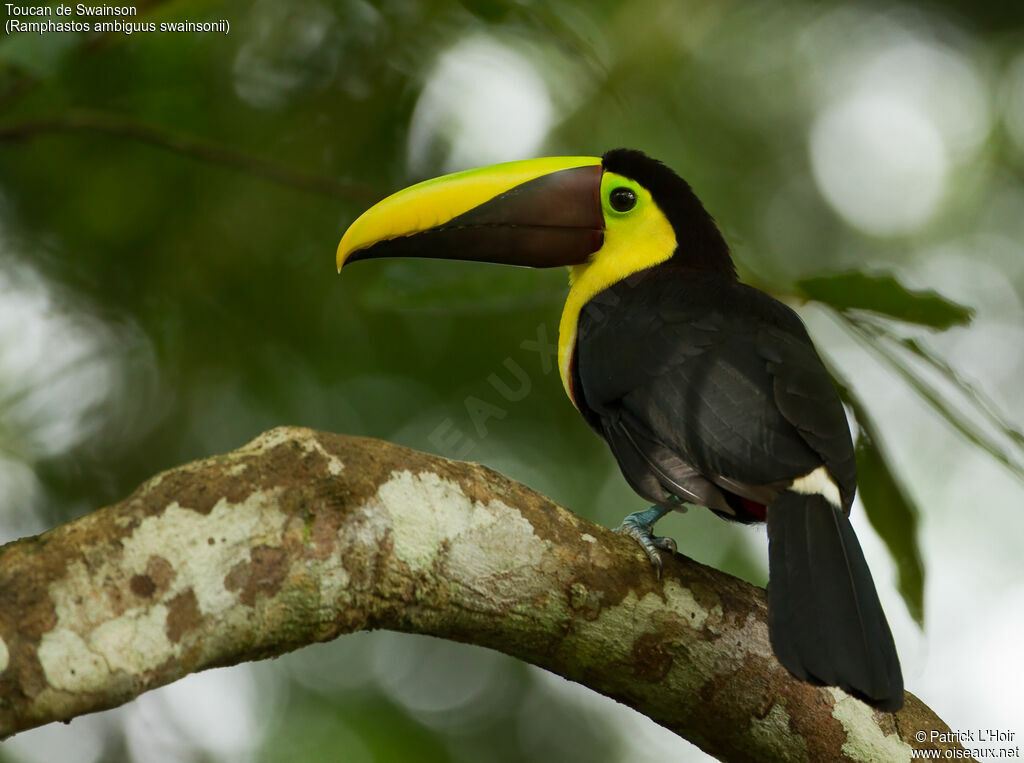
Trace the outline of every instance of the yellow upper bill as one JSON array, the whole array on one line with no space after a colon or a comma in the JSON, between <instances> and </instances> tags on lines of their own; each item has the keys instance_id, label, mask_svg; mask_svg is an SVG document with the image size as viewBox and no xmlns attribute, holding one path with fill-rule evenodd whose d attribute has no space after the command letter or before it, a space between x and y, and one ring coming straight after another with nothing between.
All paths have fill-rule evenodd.
<instances>
[{"instance_id":1,"label":"yellow upper bill","mask_svg":"<svg viewBox=\"0 0 1024 763\"><path fill-rule=\"evenodd\" d=\"M576 156L572 157L551 157L516 161L454 173L424 181L388 196L361 215L346 231L338 247L336 260L339 271L353 252L369 247L378 242L411 235L437 227L521 184L552 172L586 166L600 165L601 159L597 157Z\"/></svg>"}]
</instances>

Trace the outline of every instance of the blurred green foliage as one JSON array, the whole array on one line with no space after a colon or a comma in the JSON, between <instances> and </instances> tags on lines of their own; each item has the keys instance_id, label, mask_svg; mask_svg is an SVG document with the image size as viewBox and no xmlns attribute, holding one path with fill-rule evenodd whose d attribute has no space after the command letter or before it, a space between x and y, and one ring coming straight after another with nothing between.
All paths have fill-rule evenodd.
<instances>
[{"instance_id":1,"label":"blurred green foliage","mask_svg":"<svg viewBox=\"0 0 1024 763\"><path fill-rule=\"evenodd\" d=\"M932 249L980 228L1011 238L1021 232L1010 199L1021 192L1021 156L991 110L982 115L983 134L949 162L938 206L924 223L890 236L859 229L818 190L824 181L807 144L820 113L875 51L905 43L960 58L991 91L1021 42L998 21L1022 14L1017 4L922 3L886 11L857 3L583 2L301 0L241 2L181 1L138 4L142 20L231 20L231 34L18 34L0 39L0 274L41 296L35 316L59 316L57 352L78 358L36 378L0 363L0 453L33 474L2 526L43 528L117 499L163 468L238 446L268 427L286 423L379 437L500 468L595 521L611 525L640 504L620 479L610 455L566 401L549 359L528 343L555 339L565 274L415 261L353 267L335 276L333 251L346 225L377 197L470 158L510 158L456 108L476 91L441 81L441 63L467 41L498 56L514 90L533 90L542 130L534 153L595 155L620 144L641 148L683 173L722 225L746 279L786 300L818 302L840 323L850 347L864 342L968 439L956 447L980 447L1020 474L1022 437L961 373L928 348L929 330L966 330L970 307L901 286L904 271L918 284ZM500 699L469 733L429 724L372 682L325 696L293 683L261 758L346 759L335 752L346 745L372 760L606 760L620 732L596 726L579 706L541 686L524 668L495 656L500 674L484 691ZM897 562L900 590L917 622L925 616L914 494L880 450L891 422L870 423L871 401L852 377L841 379L860 427L861 492L869 517ZM692 511L669 521L684 553L763 584L764 560L743 531ZM539 690L559 723L524 733L529 695ZM42 422L65 427L66 447L38 445ZM0 355L35 333L0 327ZM102 391L73 418L62 407L88 389ZM500 383L516 388L513 365L528 376L528 393L510 400ZM78 357L70 344L80 330L94 339ZM1017 295L1024 293L1023 271L1006 270ZM19 267L42 280L15 279Z\"/></svg>"},{"instance_id":2,"label":"blurred green foliage","mask_svg":"<svg viewBox=\"0 0 1024 763\"><path fill-rule=\"evenodd\" d=\"M933 292L917 293L907 290L891 275L870 275L858 272L847 272L842 274L805 279L796 284L799 293L810 299L822 302L841 311L864 310L906 322L920 324L939 329L945 329L969 323L972 316L971 310L942 298Z\"/></svg>"}]
</instances>

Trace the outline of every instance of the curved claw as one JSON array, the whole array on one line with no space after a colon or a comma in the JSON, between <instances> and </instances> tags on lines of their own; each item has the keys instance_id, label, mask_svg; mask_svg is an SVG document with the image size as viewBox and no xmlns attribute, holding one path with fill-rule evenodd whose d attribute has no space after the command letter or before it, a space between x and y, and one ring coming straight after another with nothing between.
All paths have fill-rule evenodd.
<instances>
[{"instance_id":1,"label":"curved claw","mask_svg":"<svg viewBox=\"0 0 1024 763\"><path fill-rule=\"evenodd\" d=\"M672 538L653 535L653 524L665 511L658 512L653 517L651 513L662 507L652 507L652 509L631 514L625 518L615 532L630 536L642 547L650 562L660 578L663 565L660 551L677 553L677 544Z\"/></svg>"}]
</instances>

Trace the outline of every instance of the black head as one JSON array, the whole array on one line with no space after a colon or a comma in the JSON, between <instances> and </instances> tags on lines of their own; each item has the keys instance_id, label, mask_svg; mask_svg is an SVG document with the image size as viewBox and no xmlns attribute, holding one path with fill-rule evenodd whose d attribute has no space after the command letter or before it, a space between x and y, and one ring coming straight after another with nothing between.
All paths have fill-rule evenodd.
<instances>
[{"instance_id":1,"label":"black head","mask_svg":"<svg viewBox=\"0 0 1024 763\"><path fill-rule=\"evenodd\" d=\"M683 267L716 272L735 277L735 270L725 241L711 216L694 193L689 184L667 166L637 150L621 148L606 152L602 158L603 169L628 177L645 187L676 232L677 248L669 263Z\"/></svg>"}]
</instances>

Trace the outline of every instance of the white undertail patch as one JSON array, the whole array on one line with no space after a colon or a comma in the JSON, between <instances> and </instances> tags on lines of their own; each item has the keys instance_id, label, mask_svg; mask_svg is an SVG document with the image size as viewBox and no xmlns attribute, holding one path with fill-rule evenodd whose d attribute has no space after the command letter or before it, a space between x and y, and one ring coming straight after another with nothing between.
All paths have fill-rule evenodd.
<instances>
[{"instance_id":1,"label":"white undertail patch","mask_svg":"<svg viewBox=\"0 0 1024 763\"><path fill-rule=\"evenodd\" d=\"M792 491L803 494L814 494L821 495L837 508L842 508L842 502L839 489L826 468L821 466L811 472L794 480L788 488Z\"/></svg>"}]
</instances>

